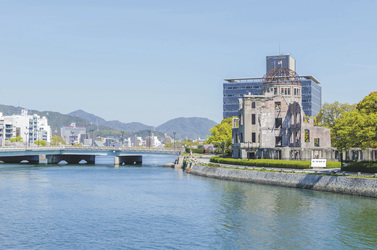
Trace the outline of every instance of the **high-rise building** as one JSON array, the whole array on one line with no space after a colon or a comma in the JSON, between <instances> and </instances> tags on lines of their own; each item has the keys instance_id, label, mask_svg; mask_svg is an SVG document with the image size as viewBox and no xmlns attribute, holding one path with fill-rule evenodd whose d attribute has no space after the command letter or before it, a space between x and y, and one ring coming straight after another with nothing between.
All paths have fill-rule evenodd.
<instances>
[{"instance_id":1,"label":"high-rise building","mask_svg":"<svg viewBox=\"0 0 377 250\"><path fill-rule=\"evenodd\" d=\"M239 107L238 102L245 94L258 95L262 94L263 77L255 77L251 78L243 78L225 79L223 85L223 117L224 119L228 117L237 116ZM320 82L314 77L310 75L297 76L300 80L302 87L302 101L301 103L306 116L314 116L318 114L321 108L321 89ZM266 73L277 68L286 68L295 71L296 68L295 61L290 55L282 55L278 56L266 56Z\"/></svg>"},{"instance_id":2,"label":"high-rise building","mask_svg":"<svg viewBox=\"0 0 377 250\"><path fill-rule=\"evenodd\" d=\"M296 71L296 66L295 59L294 59L289 55L279 55L277 56L267 56L266 59L266 73L273 69L280 68L287 68L291 70Z\"/></svg>"}]
</instances>

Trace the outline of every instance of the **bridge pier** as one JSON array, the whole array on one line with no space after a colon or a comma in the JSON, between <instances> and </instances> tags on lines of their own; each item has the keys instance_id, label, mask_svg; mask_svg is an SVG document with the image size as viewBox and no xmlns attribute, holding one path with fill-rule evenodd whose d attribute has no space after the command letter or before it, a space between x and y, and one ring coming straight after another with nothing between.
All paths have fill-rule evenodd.
<instances>
[{"instance_id":1,"label":"bridge pier","mask_svg":"<svg viewBox=\"0 0 377 250\"><path fill-rule=\"evenodd\" d=\"M39 155L27 155L25 156L6 156L0 157L0 161L4 162L5 163L19 163L22 161L28 161L29 164L38 164L39 162Z\"/></svg>"},{"instance_id":2,"label":"bridge pier","mask_svg":"<svg viewBox=\"0 0 377 250\"><path fill-rule=\"evenodd\" d=\"M81 161L84 160L88 163L86 164L95 164L95 155L78 155L74 154L68 155L70 154L65 154L63 155L46 155L47 160L47 164L57 164L61 161L63 160L70 164L77 164Z\"/></svg>"},{"instance_id":3,"label":"bridge pier","mask_svg":"<svg viewBox=\"0 0 377 250\"><path fill-rule=\"evenodd\" d=\"M123 165L123 162L126 165L136 165L134 164L141 165L142 163L142 156L140 155L132 155L130 156L118 156L114 158L114 165L118 166L119 165Z\"/></svg>"}]
</instances>

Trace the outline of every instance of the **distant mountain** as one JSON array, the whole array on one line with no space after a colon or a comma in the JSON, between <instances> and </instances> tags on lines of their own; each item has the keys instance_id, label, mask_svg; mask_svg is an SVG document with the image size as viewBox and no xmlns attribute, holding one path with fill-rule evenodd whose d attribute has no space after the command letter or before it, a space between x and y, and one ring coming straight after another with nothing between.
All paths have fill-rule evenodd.
<instances>
[{"instance_id":1,"label":"distant mountain","mask_svg":"<svg viewBox=\"0 0 377 250\"><path fill-rule=\"evenodd\" d=\"M124 123L121 122L117 120L111 121L107 121L102 118L82 110L78 110L68 114L68 115L77 117L85 119L91 122L96 125L97 124L100 126L104 126L117 130L122 130L126 131L133 132L144 130L151 130L155 128L153 126L149 126L138 122Z\"/></svg>"},{"instance_id":2,"label":"distant mountain","mask_svg":"<svg viewBox=\"0 0 377 250\"><path fill-rule=\"evenodd\" d=\"M107 121L102 118L84 111L80 109L78 110L77 110L68 114L68 115L85 119L91 122L96 125L98 125L100 126L105 124L106 122Z\"/></svg>"},{"instance_id":3,"label":"distant mountain","mask_svg":"<svg viewBox=\"0 0 377 250\"><path fill-rule=\"evenodd\" d=\"M102 118L92 114L86 112L82 110L78 110L68 114L68 115L75 116L86 119L94 123L98 123L100 125L112 128L116 130L123 130L129 132L145 131L150 130L154 130L158 131L162 133L166 133L172 137L173 137L173 132L176 132L176 138L187 138L191 139L202 138L206 138L210 134L209 130L218 123L213 121L206 118L190 117L192 118L179 118L173 119L155 128L138 122L124 123L117 121L107 121Z\"/></svg>"},{"instance_id":4,"label":"distant mountain","mask_svg":"<svg viewBox=\"0 0 377 250\"><path fill-rule=\"evenodd\" d=\"M107 133L119 134L120 132L115 133L110 131L119 130L126 131L128 136L138 135L144 137L151 133L153 133L162 139L165 132L173 138L173 132L176 132L175 139L185 139L186 137L190 139L203 138L210 134L209 130L218 123L206 118L190 117L192 118L179 118L173 119L157 127L149 126L138 122L124 123L117 121L107 121L100 117L86 112L82 110L77 110L66 115L58 112L46 111L28 110L28 114L37 114L41 116L46 116L53 131L60 132L60 128L63 126L68 126L74 122L78 126L86 127L87 131L94 130L107 131ZM5 115L21 114L21 110L26 108L7 105L0 105L0 111Z\"/></svg>"},{"instance_id":5,"label":"distant mountain","mask_svg":"<svg viewBox=\"0 0 377 250\"><path fill-rule=\"evenodd\" d=\"M209 130L214 126L218 124L213 121L206 118L200 118L196 117L186 118L182 117L180 118L176 118L169 121L157 127L156 130L169 134L171 136L173 136L173 132L176 132L176 138L182 138L182 139L186 138L192 139L201 138L205 139L210 133Z\"/></svg>"}]
</instances>

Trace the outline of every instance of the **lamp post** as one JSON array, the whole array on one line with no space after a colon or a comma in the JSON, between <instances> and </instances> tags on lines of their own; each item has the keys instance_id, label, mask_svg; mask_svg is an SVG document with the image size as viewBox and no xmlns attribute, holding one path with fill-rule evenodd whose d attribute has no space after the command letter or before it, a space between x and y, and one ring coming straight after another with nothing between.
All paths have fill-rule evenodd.
<instances>
[{"instance_id":1,"label":"lamp post","mask_svg":"<svg viewBox=\"0 0 377 250\"><path fill-rule=\"evenodd\" d=\"M149 130L149 149L151 146L152 141L151 134L151 130Z\"/></svg>"},{"instance_id":2,"label":"lamp post","mask_svg":"<svg viewBox=\"0 0 377 250\"><path fill-rule=\"evenodd\" d=\"M71 131L72 143L71 143L73 146L74 142L74 131Z\"/></svg>"},{"instance_id":3,"label":"lamp post","mask_svg":"<svg viewBox=\"0 0 377 250\"><path fill-rule=\"evenodd\" d=\"M175 138L176 132L173 132L174 138L174 153L175 151Z\"/></svg>"},{"instance_id":4,"label":"lamp post","mask_svg":"<svg viewBox=\"0 0 377 250\"><path fill-rule=\"evenodd\" d=\"M28 143L29 145L27 136L29 133L29 128L30 127L26 126L25 138L26 142L26 147L28 147Z\"/></svg>"}]
</instances>

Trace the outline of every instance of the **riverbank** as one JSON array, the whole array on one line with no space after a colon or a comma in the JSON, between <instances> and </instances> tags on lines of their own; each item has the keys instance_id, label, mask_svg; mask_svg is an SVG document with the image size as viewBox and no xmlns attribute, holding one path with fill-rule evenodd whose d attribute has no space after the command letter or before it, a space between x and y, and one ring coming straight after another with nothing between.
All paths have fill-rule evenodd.
<instances>
[{"instance_id":1,"label":"riverbank","mask_svg":"<svg viewBox=\"0 0 377 250\"><path fill-rule=\"evenodd\" d=\"M290 173L280 172L273 172L255 171L234 169L230 169L214 167L208 167L197 164L193 164L190 169L189 172L196 175L227 180L241 181L248 182L280 186L306 189L355 195L365 196L377 198L377 179L373 178L361 178L341 176L332 176L309 174Z\"/></svg>"}]
</instances>

